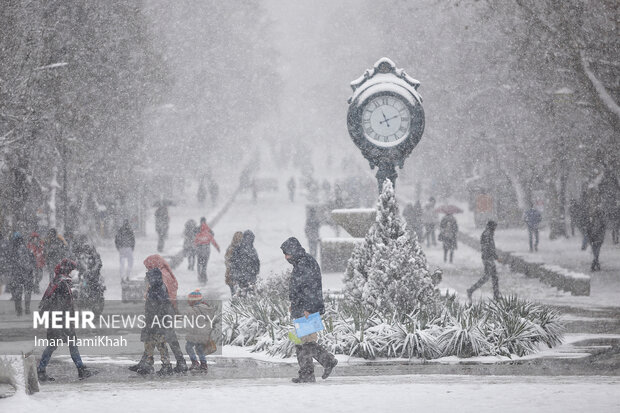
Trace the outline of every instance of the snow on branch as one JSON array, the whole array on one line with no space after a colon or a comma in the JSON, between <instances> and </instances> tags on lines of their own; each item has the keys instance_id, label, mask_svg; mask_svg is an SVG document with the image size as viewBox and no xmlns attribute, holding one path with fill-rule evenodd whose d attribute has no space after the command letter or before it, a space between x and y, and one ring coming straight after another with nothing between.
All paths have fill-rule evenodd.
<instances>
[{"instance_id":1,"label":"snow on branch","mask_svg":"<svg viewBox=\"0 0 620 413\"><path fill-rule=\"evenodd\" d=\"M55 63L39 67L34 69L35 70L41 70L52 69L62 67L67 65L69 63L65 62L58 62L56 63Z\"/></svg>"},{"instance_id":2,"label":"snow on branch","mask_svg":"<svg viewBox=\"0 0 620 413\"><path fill-rule=\"evenodd\" d=\"M588 62L585 57L584 52L580 52L581 58L581 62L585 73L591 82L597 92L598 96L611 112L615 114L620 119L620 107L614 100L604 86L596 77L592 71L590 70Z\"/></svg>"}]
</instances>

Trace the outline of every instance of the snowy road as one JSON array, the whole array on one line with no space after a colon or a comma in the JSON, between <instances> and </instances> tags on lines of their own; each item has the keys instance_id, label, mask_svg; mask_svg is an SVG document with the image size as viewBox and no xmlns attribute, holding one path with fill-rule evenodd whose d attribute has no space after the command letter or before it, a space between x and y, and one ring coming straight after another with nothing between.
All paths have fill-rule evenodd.
<instances>
[{"instance_id":1,"label":"snowy road","mask_svg":"<svg viewBox=\"0 0 620 413\"><path fill-rule=\"evenodd\" d=\"M617 412L620 408L620 377L545 377L416 375L412 376L352 377L337 377L315 384L295 385L284 379L223 380L186 383L143 381L126 384L121 388L114 384L84 383L66 387L60 392L53 386L43 387L43 391L30 397L23 395L0 401L0 409L13 412L40 411L92 413L116 411L122 406L122 411L140 412L179 411L197 411L206 409L213 412L286 412L297 411L348 412L408 412L417 411L440 412L563 412Z\"/></svg>"}]
</instances>

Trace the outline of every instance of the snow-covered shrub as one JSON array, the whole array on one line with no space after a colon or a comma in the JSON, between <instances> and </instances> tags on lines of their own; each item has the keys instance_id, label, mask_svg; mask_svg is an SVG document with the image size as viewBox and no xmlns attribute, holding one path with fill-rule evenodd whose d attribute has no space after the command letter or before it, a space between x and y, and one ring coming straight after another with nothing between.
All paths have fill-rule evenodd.
<instances>
[{"instance_id":1,"label":"snow-covered shrub","mask_svg":"<svg viewBox=\"0 0 620 413\"><path fill-rule=\"evenodd\" d=\"M368 232L363 243L356 247L348 263L344 278L345 287L344 289L345 297L350 301L373 308L382 313L397 314L408 314L418 309L430 310L437 306L439 294L435 288L441 276L440 270L430 273L425 255L416 239L411 237L409 232L405 230L405 225L398 212L398 207L391 182L386 180L377 204L376 221Z\"/></svg>"}]
</instances>

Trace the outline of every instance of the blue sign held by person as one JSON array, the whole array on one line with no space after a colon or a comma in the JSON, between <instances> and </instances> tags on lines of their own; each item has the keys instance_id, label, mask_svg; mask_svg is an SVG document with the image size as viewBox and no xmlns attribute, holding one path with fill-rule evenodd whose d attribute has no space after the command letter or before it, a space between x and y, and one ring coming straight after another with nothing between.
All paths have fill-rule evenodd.
<instances>
[{"instance_id":1,"label":"blue sign held by person","mask_svg":"<svg viewBox=\"0 0 620 413\"><path fill-rule=\"evenodd\" d=\"M294 325L297 337L301 338L307 335L315 333L324 329L320 314L317 312L309 315L308 318L304 317L299 318L294 320Z\"/></svg>"}]
</instances>

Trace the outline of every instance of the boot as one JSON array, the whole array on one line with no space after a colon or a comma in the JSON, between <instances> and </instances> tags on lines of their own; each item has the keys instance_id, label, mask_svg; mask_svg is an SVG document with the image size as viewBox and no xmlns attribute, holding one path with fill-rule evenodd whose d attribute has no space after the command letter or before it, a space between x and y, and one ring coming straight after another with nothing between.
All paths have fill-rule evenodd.
<instances>
[{"instance_id":1,"label":"boot","mask_svg":"<svg viewBox=\"0 0 620 413\"><path fill-rule=\"evenodd\" d=\"M55 378L51 377L47 375L45 370L38 370L37 373L39 382L50 382L55 381Z\"/></svg>"},{"instance_id":2,"label":"boot","mask_svg":"<svg viewBox=\"0 0 620 413\"><path fill-rule=\"evenodd\" d=\"M197 369L201 372L206 373L208 372L208 366L206 362L202 362L201 360L200 365L201 366Z\"/></svg>"},{"instance_id":3,"label":"boot","mask_svg":"<svg viewBox=\"0 0 620 413\"><path fill-rule=\"evenodd\" d=\"M200 367L200 363L196 360L192 360L192 363L190 367L189 368L190 371L196 370Z\"/></svg>"},{"instance_id":4,"label":"boot","mask_svg":"<svg viewBox=\"0 0 620 413\"><path fill-rule=\"evenodd\" d=\"M83 366L82 367L78 367L78 376L80 380L93 376L93 375L97 374L97 371L92 371Z\"/></svg>"},{"instance_id":5,"label":"boot","mask_svg":"<svg viewBox=\"0 0 620 413\"><path fill-rule=\"evenodd\" d=\"M171 363L165 363L167 364L163 364L161 368L157 373L158 375L162 376L166 376L171 375L174 373L174 369L172 367Z\"/></svg>"},{"instance_id":6,"label":"boot","mask_svg":"<svg viewBox=\"0 0 620 413\"><path fill-rule=\"evenodd\" d=\"M324 380L328 378L332 371L334 367L338 364L338 360L334 358L333 362L326 367L325 366L324 371L322 375L322 379Z\"/></svg>"},{"instance_id":7,"label":"boot","mask_svg":"<svg viewBox=\"0 0 620 413\"><path fill-rule=\"evenodd\" d=\"M130 371L136 371L136 372L142 368L142 367L146 367L148 365L153 365L153 361L152 357L149 361L149 359L146 355L146 353L145 353L141 355L143 356L142 357L138 363L128 367Z\"/></svg>"},{"instance_id":8,"label":"boot","mask_svg":"<svg viewBox=\"0 0 620 413\"><path fill-rule=\"evenodd\" d=\"M175 369L174 367L174 372L177 373L184 373L188 371L187 363L186 363L185 359L178 359L177 362Z\"/></svg>"},{"instance_id":9,"label":"boot","mask_svg":"<svg viewBox=\"0 0 620 413\"><path fill-rule=\"evenodd\" d=\"M292 378L292 382L295 383L314 383L316 380L314 375L307 377L298 377Z\"/></svg>"},{"instance_id":10,"label":"boot","mask_svg":"<svg viewBox=\"0 0 620 413\"><path fill-rule=\"evenodd\" d=\"M153 365L149 365L151 364L143 363L136 371L137 373L144 376L145 375L153 374L154 373L154 369Z\"/></svg>"}]
</instances>

